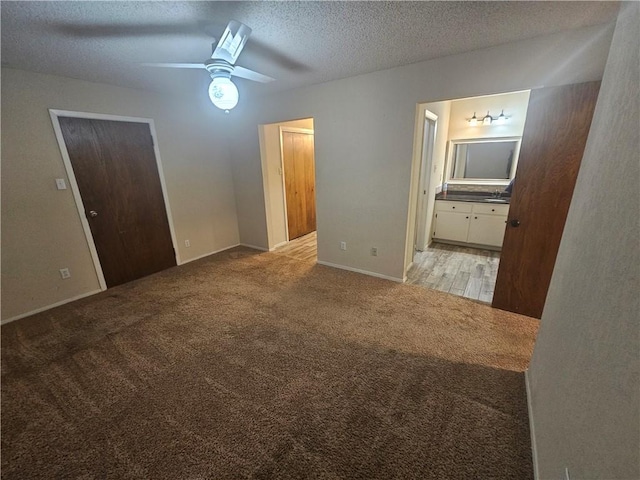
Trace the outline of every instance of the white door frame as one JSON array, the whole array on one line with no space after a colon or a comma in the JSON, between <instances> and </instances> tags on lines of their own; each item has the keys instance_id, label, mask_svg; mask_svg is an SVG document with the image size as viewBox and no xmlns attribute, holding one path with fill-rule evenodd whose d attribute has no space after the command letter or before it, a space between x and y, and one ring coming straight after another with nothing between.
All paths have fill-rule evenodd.
<instances>
[{"instance_id":1,"label":"white door frame","mask_svg":"<svg viewBox=\"0 0 640 480\"><path fill-rule=\"evenodd\" d=\"M177 265L181 264L178 251L175 232L160 155L155 127L153 119L84 112L70 111L55 109L49 109L51 120L69 182L92 259L101 290L105 291L107 287L95 244L86 215L84 206L73 168L59 122L59 117L68 117L88 119L142 123L148 124L152 138L155 156L171 237Z\"/></svg>"},{"instance_id":2,"label":"white door frame","mask_svg":"<svg viewBox=\"0 0 640 480\"><path fill-rule=\"evenodd\" d=\"M302 128L283 126L279 126L280 157L280 163L282 183L281 185L282 189L284 220L285 229L287 242L291 241L290 240L288 225L288 215L286 195L286 191L285 174L283 154L283 132L297 133L314 135L314 130ZM315 162L315 142L314 144L314 164ZM314 176L314 192L315 190L315 174Z\"/></svg>"},{"instance_id":3,"label":"white door frame","mask_svg":"<svg viewBox=\"0 0 640 480\"><path fill-rule=\"evenodd\" d=\"M433 133L437 133L437 122L438 116L427 110L427 104L416 104L416 110L413 151L411 170L410 185L408 203L406 239L405 240L405 252L403 281L406 281L407 272L413 263L416 220L416 211L418 208L418 193L420 185L420 169L423 157L424 132L426 119L429 118L436 121L436 129ZM430 178L432 167L432 159L428 162L429 178ZM427 111L430 116L427 116Z\"/></svg>"},{"instance_id":4,"label":"white door frame","mask_svg":"<svg viewBox=\"0 0 640 480\"><path fill-rule=\"evenodd\" d=\"M428 245L428 236L426 231L427 221L427 206L428 200L427 196L430 195L429 187L432 171L433 153L437 131L437 115L427 110L425 115L421 162L419 173L419 179L416 215L416 228L414 244L414 249L422 250ZM427 128L430 123L434 126Z\"/></svg>"}]
</instances>

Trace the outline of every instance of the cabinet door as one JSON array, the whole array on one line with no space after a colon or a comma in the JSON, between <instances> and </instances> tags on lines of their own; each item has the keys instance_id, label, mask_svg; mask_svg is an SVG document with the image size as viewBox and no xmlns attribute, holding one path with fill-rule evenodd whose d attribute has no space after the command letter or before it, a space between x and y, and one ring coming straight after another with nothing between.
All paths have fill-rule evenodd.
<instances>
[{"instance_id":1,"label":"cabinet door","mask_svg":"<svg viewBox=\"0 0 640 480\"><path fill-rule=\"evenodd\" d=\"M466 242L468 233L470 213L458 213L438 211L436 214L434 233L433 238L447 240L462 242Z\"/></svg>"},{"instance_id":2,"label":"cabinet door","mask_svg":"<svg viewBox=\"0 0 640 480\"><path fill-rule=\"evenodd\" d=\"M503 242L507 218L506 216L498 215L472 214L470 222L468 236L468 243L501 247Z\"/></svg>"}]
</instances>

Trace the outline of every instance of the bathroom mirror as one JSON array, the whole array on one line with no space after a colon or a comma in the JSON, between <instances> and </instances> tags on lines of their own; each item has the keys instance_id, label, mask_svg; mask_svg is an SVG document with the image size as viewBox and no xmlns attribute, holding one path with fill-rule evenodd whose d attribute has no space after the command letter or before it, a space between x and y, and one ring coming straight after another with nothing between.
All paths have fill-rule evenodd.
<instances>
[{"instance_id":1,"label":"bathroom mirror","mask_svg":"<svg viewBox=\"0 0 640 480\"><path fill-rule=\"evenodd\" d=\"M447 175L447 182L454 184L487 184L506 185L515 174L520 146L520 137L512 137L510 138L479 139L451 140L449 146L449 153Z\"/></svg>"}]
</instances>

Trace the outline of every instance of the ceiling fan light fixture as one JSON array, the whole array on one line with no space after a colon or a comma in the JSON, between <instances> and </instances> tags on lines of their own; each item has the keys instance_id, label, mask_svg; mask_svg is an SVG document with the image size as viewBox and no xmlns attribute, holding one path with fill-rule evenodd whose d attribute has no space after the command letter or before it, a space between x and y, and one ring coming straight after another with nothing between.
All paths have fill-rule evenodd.
<instances>
[{"instance_id":1,"label":"ceiling fan light fixture","mask_svg":"<svg viewBox=\"0 0 640 480\"><path fill-rule=\"evenodd\" d=\"M220 76L214 76L208 90L209 97L214 106L227 112L232 109L238 104L239 96L238 90L236 86L227 75L222 75Z\"/></svg>"}]
</instances>

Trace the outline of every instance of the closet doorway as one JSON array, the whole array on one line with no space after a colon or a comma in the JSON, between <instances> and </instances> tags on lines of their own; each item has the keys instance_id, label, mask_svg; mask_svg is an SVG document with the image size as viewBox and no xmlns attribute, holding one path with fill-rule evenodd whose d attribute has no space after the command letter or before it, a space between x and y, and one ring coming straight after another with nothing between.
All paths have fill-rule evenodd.
<instances>
[{"instance_id":1,"label":"closet doorway","mask_svg":"<svg viewBox=\"0 0 640 480\"><path fill-rule=\"evenodd\" d=\"M315 165L313 118L302 119L263 125L259 128L266 212L268 243L268 250L299 259L316 261L317 257Z\"/></svg>"},{"instance_id":2,"label":"closet doorway","mask_svg":"<svg viewBox=\"0 0 640 480\"><path fill-rule=\"evenodd\" d=\"M152 120L144 119L50 110L52 120L71 186L102 289L110 288L177 265L171 222L158 152L155 145Z\"/></svg>"}]
</instances>

